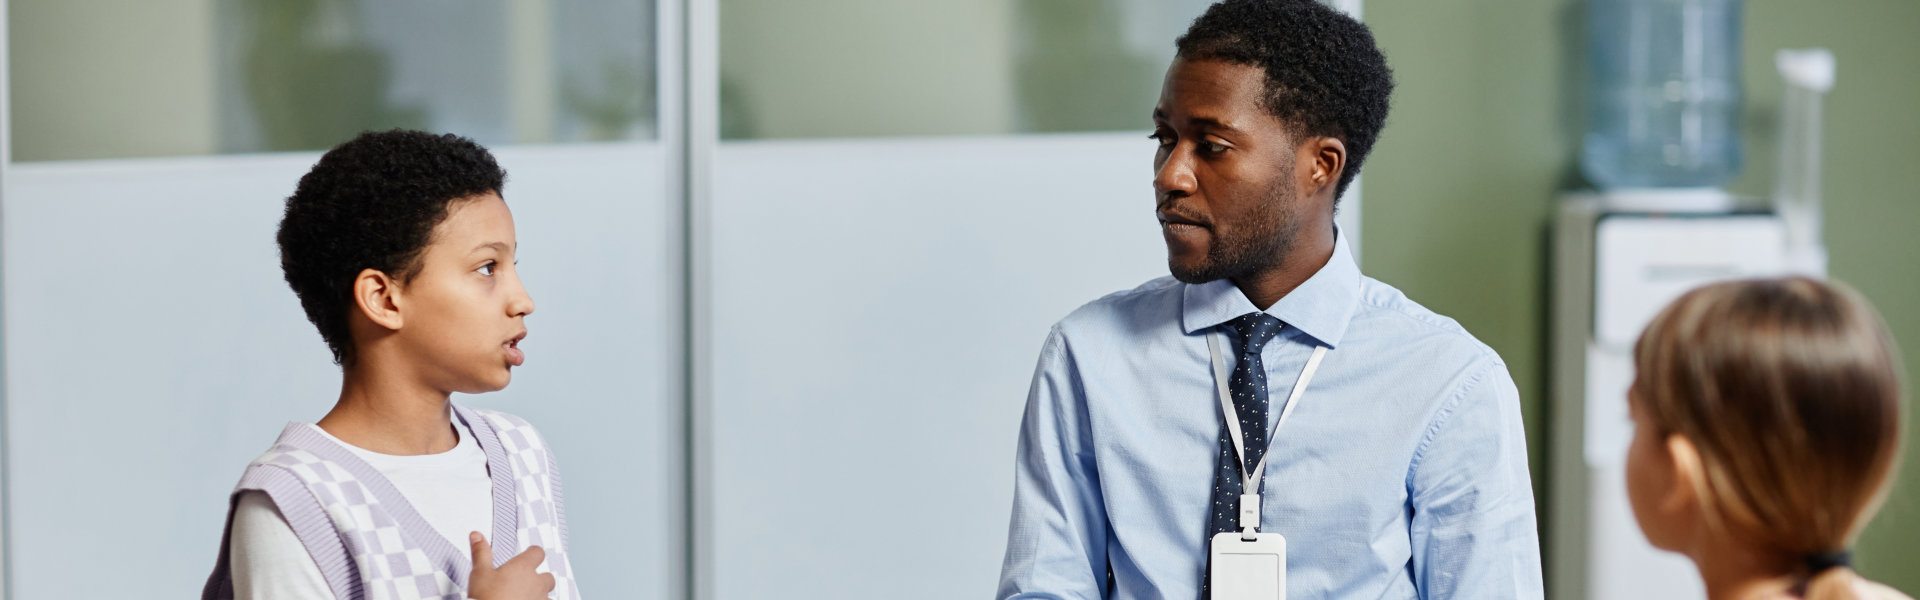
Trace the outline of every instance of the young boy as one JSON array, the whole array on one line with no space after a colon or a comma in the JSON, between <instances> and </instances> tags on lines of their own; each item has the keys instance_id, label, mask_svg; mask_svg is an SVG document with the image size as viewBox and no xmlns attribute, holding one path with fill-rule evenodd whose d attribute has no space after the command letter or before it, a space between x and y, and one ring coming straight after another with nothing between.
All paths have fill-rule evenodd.
<instances>
[{"instance_id":1,"label":"young boy","mask_svg":"<svg viewBox=\"0 0 1920 600\"><path fill-rule=\"evenodd\" d=\"M364 134L324 154L288 200L278 235L284 276L344 372L338 402L317 424L290 423L270 450L250 464L231 497L227 530L217 564L203 592L203 599L288 599L435 598L495 600L578 597L567 557L564 513L555 463L539 433L513 415L453 405L448 395L502 390L525 357L517 345L526 335L524 319L535 307L515 271L516 231L501 192L506 175L486 149L459 136L396 130Z\"/></svg>"}]
</instances>

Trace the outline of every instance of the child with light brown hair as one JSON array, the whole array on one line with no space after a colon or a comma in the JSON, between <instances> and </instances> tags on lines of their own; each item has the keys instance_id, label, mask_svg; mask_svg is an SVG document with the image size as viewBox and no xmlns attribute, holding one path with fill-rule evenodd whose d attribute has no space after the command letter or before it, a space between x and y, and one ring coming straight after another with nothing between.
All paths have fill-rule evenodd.
<instances>
[{"instance_id":1,"label":"child with light brown hair","mask_svg":"<svg viewBox=\"0 0 1920 600\"><path fill-rule=\"evenodd\" d=\"M1898 352L1878 313L1856 293L1843 285L1793 277L1716 283L1689 292L1664 309L1644 331L1634 350L1636 377L1628 396L1636 431L1627 459L1627 489L1639 525L1653 546L1687 555L1698 567L1710 599L1805 598L1810 600L1908 598L1892 588L1863 579L1851 569L1849 547L1885 499L1901 444L1902 394Z\"/></svg>"}]
</instances>

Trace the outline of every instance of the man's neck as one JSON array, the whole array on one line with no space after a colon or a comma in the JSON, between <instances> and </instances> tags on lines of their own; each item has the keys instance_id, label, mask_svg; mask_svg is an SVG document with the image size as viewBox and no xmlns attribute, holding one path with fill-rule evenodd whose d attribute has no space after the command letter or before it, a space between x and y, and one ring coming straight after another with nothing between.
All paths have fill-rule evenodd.
<instances>
[{"instance_id":1,"label":"man's neck","mask_svg":"<svg viewBox=\"0 0 1920 600\"><path fill-rule=\"evenodd\" d=\"M1313 228L1323 233L1316 235L1304 235L1297 239L1288 253L1275 266L1244 277L1238 277L1230 279L1257 309L1265 311L1310 278L1329 262L1335 249L1335 239L1330 222L1325 228Z\"/></svg>"},{"instance_id":2,"label":"man's neck","mask_svg":"<svg viewBox=\"0 0 1920 600\"><path fill-rule=\"evenodd\" d=\"M402 455L436 454L451 450L459 442L451 424L449 394L425 385L407 371L379 366L394 363L363 357L344 371L342 388L336 406L317 423L326 432L351 445L381 454Z\"/></svg>"}]
</instances>

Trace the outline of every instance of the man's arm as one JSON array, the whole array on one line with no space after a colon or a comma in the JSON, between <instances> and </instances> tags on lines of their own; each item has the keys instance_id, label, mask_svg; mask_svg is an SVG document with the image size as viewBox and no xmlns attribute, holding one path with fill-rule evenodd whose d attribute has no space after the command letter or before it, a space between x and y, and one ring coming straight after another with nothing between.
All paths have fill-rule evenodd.
<instances>
[{"instance_id":1,"label":"man's arm","mask_svg":"<svg viewBox=\"0 0 1920 600\"><path fill-rule=\"evenodd\" d=\"M1083 387L1058 327L1054 328L1043 347L1034 376L1022 425L1016 460L1016 483L1008 543L997 598L1048 598L1093 600L1105 597L1107 584L1107 522L1093 455Z\"/></svg>"},{"instance_id":2,"label":"man's arm","mask_svg":"<svg viewBox=\"0 0 1920 600\"><path fill-rule=\"evenodd\" d=\"M1518 393L1503 363L1491 362L1476 373L1435 417L1414 460L1408 482L1413 514L1410 529L1416 583L1424 599L1465 598L1541 598L1543 594L1538 535Z\"/></svg>"}]
</instances>

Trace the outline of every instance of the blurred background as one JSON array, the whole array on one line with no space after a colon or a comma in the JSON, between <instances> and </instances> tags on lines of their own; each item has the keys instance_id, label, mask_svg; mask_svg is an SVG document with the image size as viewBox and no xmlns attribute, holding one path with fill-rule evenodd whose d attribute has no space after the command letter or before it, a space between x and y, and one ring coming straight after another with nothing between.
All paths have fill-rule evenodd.
<instances>
[{"instance_id":1,"label":"blurred background","mask_svg":"<svg viewBox=\"0 0 1920 600\"><path fill-rule=\"evenodd\" d=\"M1149 114L1177 37L1206 0L284 0L5 0L4 160L0 160L0 338L4 384L0 549L6 599L172 597L196 594L213 566L231 485L288 421L314 421L332 406L340 374L280 277L273 235L285 198L322 151L364 130L403 127L467 135L493 149L508 173L525 281L541 308L529 321L528 362L507 391L458 401L520 413L547 433L565 471L573 557L582 590L596 598L978 598L992 593L1005 544L1015 436L1034 360L1049 325L1081 303L1164 274L1164 251L1151 216ZM1333 2L1371 26L1399 81L1388 125L1340 217L1366 272L1462 324L1506 358L1524 401L1552 597L1612 597L1585 582L1611 566L1602 534L1633 542L1639 534L1600 527L1579 455L1591 430L1580 369L1563 369L1593 303L1566 295L1564 210L1591 182L1580 166L1594 95L1588 0L1374 0ZM1774 61L1780 49L1827 47L1839 65L1821 121L1824 269L1877 304L1919 374L1920 235L1920 149L1919 4L1910 0L1746 0L1727 48L1741 102L1729 103L1743 164L1716 185L1750 213L1776 195L1785 88ZM1857 548L1861 572L1913 594L1920 584L1920 458L1910 442L1899 484ZM916 552L885 551L899 532L936 534Z\"/></svg>"}]
</instances>

